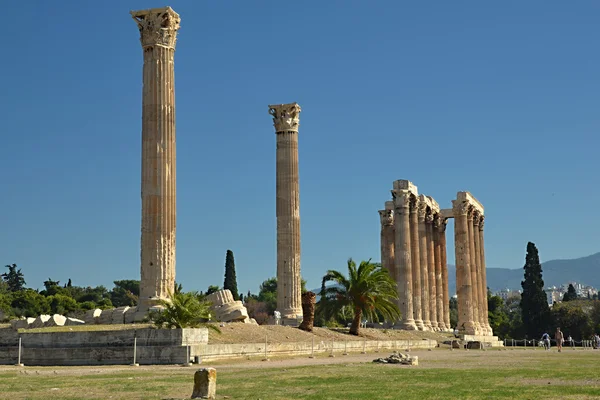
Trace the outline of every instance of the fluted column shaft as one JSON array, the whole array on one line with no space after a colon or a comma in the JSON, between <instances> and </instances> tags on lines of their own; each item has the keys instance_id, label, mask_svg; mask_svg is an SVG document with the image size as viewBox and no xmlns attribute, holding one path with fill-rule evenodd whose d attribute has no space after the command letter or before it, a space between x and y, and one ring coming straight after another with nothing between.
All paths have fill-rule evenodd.
<instances>
[{"instance_id":1,"label":"fluted column shaft","mask_svg":"<svg viewBox=\"0 0 600 400\"><path fill-rule=\"evenodd\" d=\"M445 331L446 329L444 318L443 300L442 267L442 261L440 235L440 227L442 218L439 214L435 216L433 235L434 240L435 260L436 306L436 312L438 327L441 331Z\"/></svg>"},{"instance_id":2,"label":"fluted column shaft","mask_svg":"<svg viewBox=\"0 0 600 400\"><path fill-rule=\"evenodd\" d=\"M479 290L479 276L478 267L479 261L476 256L474 234L474 224L473 226L474 214L472 207L467 215L468 227L469 253L470 255L471 282L472 294L473 322L474 320L476 334L481 334L481 330L479 306L481 302Z\"/></svg>"},{"instance_id":3,"label":"fluted column shaft","mask_svg":"<svg viewBox=\"0 0 600 400\"><path fill-rule=\"evenodd\" d=\"M419 237L420 259L421 292L421 305L424 330L432 330L430 319L429 304L429 286L428 263L428 248L426 222L425 222L427 211L427 207L425 203L421 203L419 210L418 223Z\"/></svg>"},{"instance_id":4,"label":"fluted column shaft","mask_svg":"<svg viewBox=\"0 0 600 400\"><path fill-rule=\"evenodd\" d=\"M451 330L450 318L449 295L448 271L447 266L447 258L446 235L446 229L447 219L444 218L441 222L439 229L439 237L441 257L442 274L443 306L443 320L447 331Z\"/></svg>"},{"instance_id":5,"label":"fluted column shaft","mask_svg":"<svg viewBox=\"0 0 600 400\"><path fill-rule=\"evenodd\" d=\"M142 213L141 220L141 274L139 304L140 312L156 304L158 299L167 299L174 292L175 276L176 216L176 154L174 58L176 35L180 22L179 17L170 7L160 9L145 10L131 13L138 26L143 50L142 137L141 192Z\"/></svg>"},{"instance_id":6,"label":"fluted column shaft","mask_svg":"<svg viewBox=\"0 0 600 400\"><path fill-rule=\"evenodd\" d=\"M428 301L429 309L430 323L434 331L438 331L436 299L435 254L434 237L434 230L433 226L434 216L433 214L427 214L426 219L427 252L428 256L429 303Z\"/></svg>"},{"instance_id":7,"label":"fluted column shaft","mask_svg":"<svg viewBox=\"0 0 600 400\"><path fill-rule=\"evenodd\" d=\"M276 205L277 227L277 309L281 314L283 318L296 318L302 314L300 262L301 252L300 226L298 140L299 114L301 110L298 104L269 105L269 111L273 117L276 134Z\"/></svg>"},{"instance_id":8,"label":"fluted column shaft","mask_svg":"<svg viewBox=\"0 0 600 400\"><path fill-rule=\"evenodd\" d=\"M487 290L487 284L485 255L484 234L484 217L482 214L479 225L479 230L480 256L481 279L484 289L486 297L486 300L484 304L484 313L486 316L486 326L485 326L487 334L491 336L493 335L493 331L489 323L488 313Z\"/></svg>"},{"instance_id":9,"label":"fluted column shaft","mask_svg":"<svg viewBox=\"0 0 600 400\"><path fill-rule=\"evenodd\" d=\"M480 216L478 212L474 214L473 223L473 237L475 253L475 258L477 261L477 274L478 278L477 285L477 289L479 304L478 304L480 332L483 335L487 334L487 315L485 311L484 303L487 303L487 296L484 289L485 284L482 280L481 262L480 245L479 226Z\"/></svg>"},{"instance_id":10,"label":"fluted column shaft","mask_svg":"<svg viewBox=\"0 0 600 400\"><path fill-rule=\"evenodd\" d=\"M381 261L382 267L388 270L391 277L395 280L396 274L394 256L395 239L394 222L394 211L391 209L379 210L381 226Z\"/></svg>"},{"instance_id":11,"label":"fluted column shaft","mask_svg":"<svg viewBox=\"0 0 600 400\"><path fill-rule=\"evenodd\" d=\"M418 214L419 202L417 198L413 198L411 202L410 211L411 248L412 285L413 303L413 317L418 330L424 330L423 320L422 319L421 296L421 286L420 263L419 233Z\"/></svg>"},{"instance_id":12,"label":"fluted column shaft","mask_svg":"<svg viewBox=\"0 0 600 400\"><path fill-rule=\"evenodd\" d=\"M395 212L394 216L395 238L395 261L399 298L398 305L402 314L402 321L399 327L409 330L415 330L416 326L413 316L412 277L411 254L410 211L410 195L401 191L393 190Z\"/></svg>"},{"instance_id":13,"label":"fluted column shaft","mask_svg":"<svg viewBox=\"0 0 600 400\"><path fill-rule=\"evenodd\" d=\"M473 320L472 295L470 257L470 247L469 242L467 214L468 209L466 204L454 201L453 204L453 211L455 219L454 230L455 228L455 253L456 263L457 285L458 309L458 329L462 334L475 335L475 325Z\"/></svg>"}]
</instances>

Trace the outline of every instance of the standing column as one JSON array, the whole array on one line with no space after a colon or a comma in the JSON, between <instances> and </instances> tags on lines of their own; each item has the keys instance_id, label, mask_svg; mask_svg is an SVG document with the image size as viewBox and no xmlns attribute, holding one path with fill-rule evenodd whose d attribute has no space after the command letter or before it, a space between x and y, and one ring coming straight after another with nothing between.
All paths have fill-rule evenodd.
<instances>
[{"instance_id":1,"label":"standing column","mask_svg":"<svg viewBox=\"0 0 600 400\"><path fill-rule=\"evenodd\" d=\"M442 218L439 228L439 236L441 260L442 271L443 309L443 318L445 326L447 331L451 331L452 329L450 322L449 295L447 260L446 235L447 218Z\"/></svg>"},{"instance_id":2,"label":"standing column","mask_svg":"<svg viewBox=\"0 0 600 400\"><path fill-rule=\"evenodd\" d=\"M379 211L381 226L381 261L382 267L388 270L390 275L395 281L396 277L394 255L394 243L395 239L394 226L394 213L393 209L388 209L388 202L386 202L386 209Z\"/></svg>"},{"instance_id":3,"label":"standing column","mask_svg":"<svg viewBox=\"0 0 600 400\"><path fill-rule=\"evenodd\" d=\"M418 218L419 200L417 197L413 197L411 201L410 212L411 247L411 253L412 279L413 283L412 287L413 291L413 315L417 329L422 331L424 328L422 317L421 300L421 285L420 266L419 235Z\"/></svg>"},{"instance_id":4,"label":"standing column","mask_svg":"<svg viewBox=\"0 0 600 400\"><path fill-rule=\"evenodd\" d=\"M438 327L440 331L445 331L447 330L444 319L443 297L442 270L442 263L440 233L440 228L443 218L440 214L436 214L434 218L434 231L433 231L435 255L435 267L436 289L436 311Z\"/></svg>"},{"instance_id":5,"label":"standing column","mask_svg":"<svg viewBox=\"0 0 600 400\"><path fill-rule=\"evenodd\" d=\"M410 205L411 197L409 192L402 190L392 190L392 194L394 198L395 215L394 216L394 226L396 235L395 240L395 260L399 297L399 307L402 314L402 320L400 327L407 330L417 330L413 315L412 281L411 258L410 216Z\"/></svg>"},{"instance_id":6,"label":"standing column","mask_svg":"<svg viewBox=\"0 0 600 400\"><path fill-rule=\"evenodd\" d=\"M277 227L277 278L278 282L277 295L277 309L281 314L283 318L296 318L302 314L301 297L300 254L301 256L300 238L299 187L298 156L298 135L300 107L296 102L291 104L269 105L269 113L272 115L276 134L276 205Z\"/></svg>"},{"instance_id":7,"label":"standing column","mask_svg":"<svg viewBox=\"0 0 600 400\"><path fill-rule=\"evenodd\" d=\"M421 302L422 314L424 329L428 331L432 330L430 319L429 304L429 286L428 263L428 248L426 224L425 220L428 209L426 202L421 201L419 209L418 221L420 256L421 295Z\"/></svg>"},{"instance_id":8,"label":"standing column","mask_svg":"<svg viewBox=\"0 0 600 400\"><path fill-rule=\"evenodd\" d=\"M476 257L474 243L474 231L473 227L474 211L473 207L471 205L467 214L469 251L470 262L471 278L472 303L473 315L473 319L475 326L476 335L480 335L481 333L479 306L480 302L479 293L479 280L478 267L479 261Z\"/></svg>"},{"instance_id":9,"label":"standing column","mask_svg":"<svg viewBox=\"0 0 600 400\"><path fill-rule=\"evenodd\" d=\"M479 322L482 336L487 334L486 323L488 319L485 310L484 303L487 303L487 294L484 288L484 284L482 281L480 245L479 228L480 214L477 210L473 217L473 235L475 259L477 260L477 273L478 279L477 284L477 290L479 301L478 307L479 315Z\"/></svg>"},{"instance_id":10,"label":"standing column","mask_svg":"<svg viewBox=\"0 0 600 400\"><path fill-rule=\"evenodd\" d=\"M475 326L473 318L471 280L470 257L470 248L469 244L467 215L468 211L468 203L455 200L453 203L453 212L455 219L454 230L455 228L455 249L457 284L458 310L458 329L462 334L475 335Z\"/></svg>"},{"instance_id":11,"label":"standing column","mask_svg":"<svg viewBox=\"0 0 600 400\"><path fill-rule=\"evenodd\" d=\"M143 313L163 299L168 299L174 291L175 275L176 213L176 147L175 124L174 63L174 56L177 32L180 27L180 17L169 7L130 12L140 31L140 39L143 50L142 137L141 190L142 213L141 224L141 276L138 312Z\"/></svg>"},{"instance_id":12,"label":"standing column","mask_svg":"<svg viewBox=\"0 0 600 400\"><path fill-rule=\"evenodd\" d=\"M429 297L429 307L430 321L433 331L439 331L437 319L436 296L435 260L435 249L433 235L433 226L434 216L431 212L426 215L426 229L427 243L428 263Z\"/></svg>"},{"instance_id":13,"label":"standing column","mask_svg":"<svg viewBox=\"0 0 600 400\"><path fill-rule=\"evenodd\" d=\"M484 227L484 222L485 218L484 215L481 215L479 225L479 230L480 256L481 280L487 297L487 289L486 266L485 258L484 233L483 234ZM485 329L488 335L493 336L493 331L489 323L489 318L486 318L486 324ZM486 317L488 314L488 304L487 300L484 304L484 310Z\"/></svg>"}]
</instances>

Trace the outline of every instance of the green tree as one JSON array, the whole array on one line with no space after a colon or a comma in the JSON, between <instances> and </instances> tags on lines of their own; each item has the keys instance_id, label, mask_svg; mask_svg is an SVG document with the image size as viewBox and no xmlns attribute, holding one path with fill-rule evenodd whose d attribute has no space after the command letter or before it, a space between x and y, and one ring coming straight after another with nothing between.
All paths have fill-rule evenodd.
<instances>
[{"instance_id":1,"label":"green tree","mask_svg":"<svg viewBox=\"0 0 600 400\"><path fill-rule=\"evenodd\" d=\"M12 299L11 306L14 314L19 317L37 317L42 314L48 314L51 310L48 299L34 290L30 289L26 289L12 293Z\"/></svg>"},{"instance_id":2,"label":"green tree","mask_svg":"<svg viewBox=\"0 0 600 400\"><path fill-rule=\"evenodd\" d=\"M578 340L582 338L587 338L594 333L592 317L593 313L593 306L588 303L590 302L583 300L571 300L566 302L555 304L552 308L552 313L556 326L560 327L565 337L570 335Z\"/></svg>"},{"instance_id":3,"label":"green tree","mask_svg":"<svg viewBox=\"0 0 600 400\"><path fill-rule=\"evenodd\" d=\"M24 275L21 271L21 269L17 269L16 263L11 265L6 265L9 271L0 275L8 286L9 291L14 292L20 291L24 290L26 282L25 283Z\"/></svg>"},{"instance_id":4,"label":"green tree","mask_svg":"<svg viewBox=\"0 0 600 400\"><path fill-rule=\"evenodd\" d=\"M521 283L523 290L520 303L523 326L526 334L530 337L540 337L542 333L550 328L551 316L547 300L547 296L544 290L544 282L542 278L542 267L539 260L538 251L534 243L530 242L527 245L526 261L524 267L524 279Z\"/></svg>"},{"instance_id":5,"label":"green tree","mask_svg":"<svg viewBox=\"0 0 600 400\"><path fill-rule=\"evenodd\" d=\"M207 301L201 301L199 293L195 292L188 292L186 293L180 292L174 294L170 293L169 300L160 300L159 303L164 308L160 311L155 311L150 314L150 319L154 322L157 327L175 328L179 329L189 327L195 328L202 326L215 330L220 331L216 326L204 323L210 318L210 307L211 303Z\"/></svg>"},{"instance_id":6,"label":"green tree","mask_svg":"<svg viewBox=\"0 0 600 400\"><path fill-rule=\"evenodd\" d=\"M222 289L219 287L215 285L209 285L209 286L206 292L206 295L209 295Z\"/></svg>"},{"instance_id":7,"label":"green tree","mask_svg":"<svg viewBox=\"0 0 600 400\"><path fill-rule=\"evenodd\" d=\"M449 300L449 307L450 323L451 327L456 328L458 324L458 305L457 298L453 297L452 296Z\"/></svg>"},{"instance_id":8,"label":"green tree","mask_svg":"<svg viewBox=\"0 0 600 400\"><path fill-rule=\"evenodd\" d=\"M237 284L234 256L232 250L227 250L226 254L225 269L225 273L224 284L223 289L227 289L231 291L234 300L239 300L239 296Z\"/></svg>"},{"instance_id":9,"label":"green tree","mask_svg":"<svg viewBox=\"0 0 600 400\"><path fill-rule=\"evenodd\" d=\"M118 280L113 282L115 286L110 293L110 298L111 302L115 307L128 306L133 306L137 305L138 300L140 291L140 280Z\"/></svg>"},{"instance_id":10,"label":"green tree","mask_svg":"<svg viewBox=\"0 0 600 400\"><path fill-rule=\"evenodd\" d=\"M575 300L577 299L577 294L576 290L572 284L569 284L567 292L563 295L563 297L562 301L565 302Z\"/></svg>"},{"instance_id":11,"label":"green tree","mask_svg":"<svg viewBox=\"0 0 600 400\"><path fill-rule=\"evenodd\" d=\"M332 317L345 307L351 308L354 314L349 333L358 336L361 320L365 317L373 321L379 321L379 315L389 321L394 321L400 317L400 311L393 300L398 298L396 283L390 276L388 271L368 261L362 261L357 269L356 263L350 258L347 263L348 277L335 270L329 270L323 278L320 303L324 317ZM335 285L326 286L326 282L334 282Z\"/></svg>"},{"instance_id":12,"label":"green tree","mask_svg":"<svg viewBox=\"0 0 600 400\"><path fill-rule=\"evenodd\" d=\"M63 315L77 310L80 308L79 304L72 297L61 294L55 294L46 298L49 304L52 313L59 314Z\"/></svg>"}]
</instances>

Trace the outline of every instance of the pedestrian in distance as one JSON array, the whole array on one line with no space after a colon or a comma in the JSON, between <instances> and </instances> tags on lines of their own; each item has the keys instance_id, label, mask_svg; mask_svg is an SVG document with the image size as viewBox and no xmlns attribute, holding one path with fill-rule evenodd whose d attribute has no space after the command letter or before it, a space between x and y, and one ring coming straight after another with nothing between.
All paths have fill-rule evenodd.
<instances>
[{"instance_id":1,"label":"pedestrian in distance","mask_svg":"<svg viewBox=\"0 0 600 400\"><path fill-rule=\"evenodd\" d=\"M557 327L556 330L555 335L555 339L557 344L558 350L558 352L561 352L563 343L564 343L564 336L560 329L560 327Z\"/></svg>"}]
</instances>

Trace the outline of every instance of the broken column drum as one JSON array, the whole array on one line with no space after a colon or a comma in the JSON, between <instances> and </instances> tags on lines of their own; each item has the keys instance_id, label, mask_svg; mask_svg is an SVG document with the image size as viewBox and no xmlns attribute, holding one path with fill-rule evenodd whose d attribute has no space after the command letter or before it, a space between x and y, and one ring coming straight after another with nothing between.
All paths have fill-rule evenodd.
<instances>
[{"instance_id":1,"label":"broken column drum","mask_svg":"<svg viewBox=\"0 0 600 400\"><path fill-rule=\"evenodd\" d=\"M146 310L157 303L159 299L166 299L174 292L175 272L176 214L176 153L175 122L174 57L176 38L180 25L180 16L169 7L130 12L139 29L144 61L143 68L142 123L142 173L141 188L142 210L141 237L141 277L139 303L140 311Z\"/></svg>"},{"instance_id":2,"label":"broken column drum","mask_svg":"<svg viewBox=\"0 0 600 400\"><path fill-rule=\"evenodd\" d=\"M269 112L272 116L276 134L276 205L277 227L277 309L281 314L283 318L296 318L302 314L301 295L300 254L301 256L300 238L299 183L298 160L298 135L300 107L297 103L269 105Z\"/></svg>"}]
</instances>

